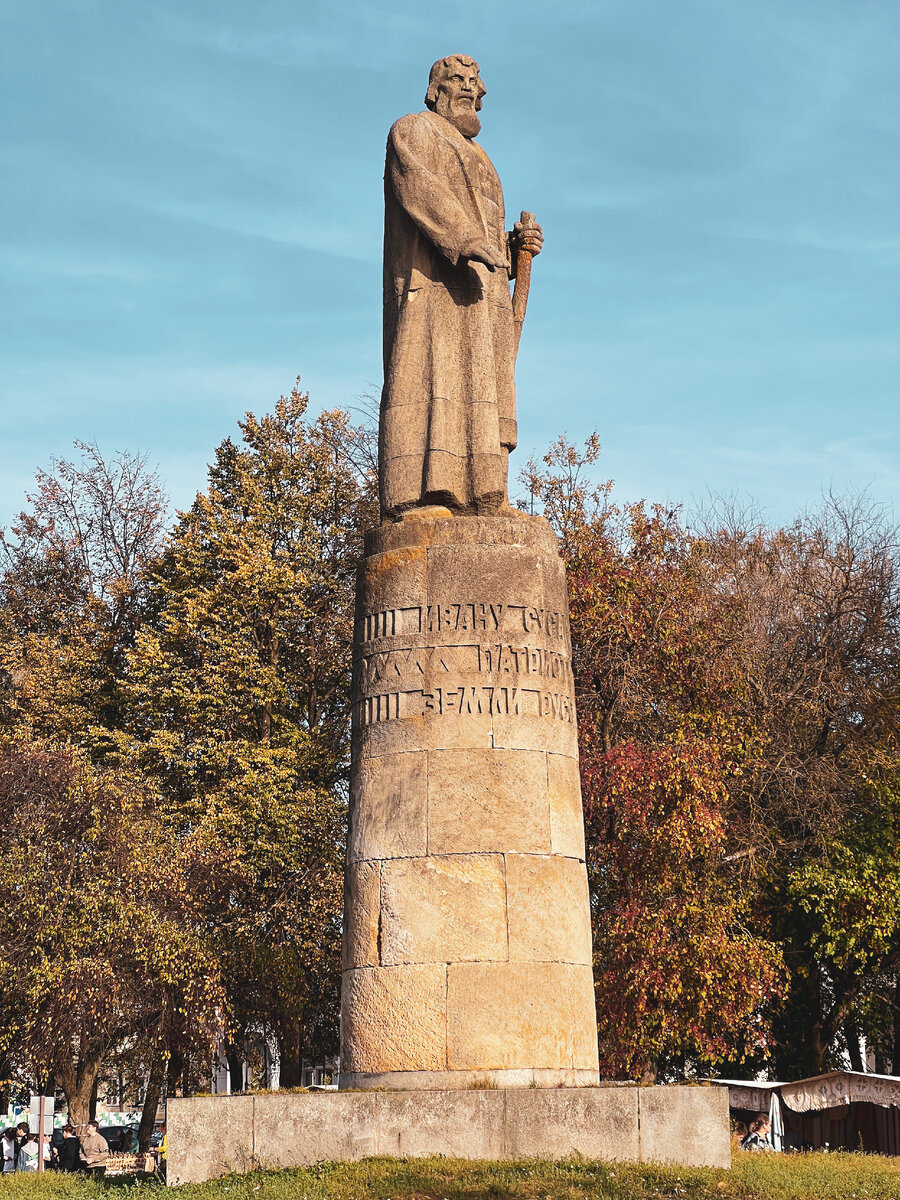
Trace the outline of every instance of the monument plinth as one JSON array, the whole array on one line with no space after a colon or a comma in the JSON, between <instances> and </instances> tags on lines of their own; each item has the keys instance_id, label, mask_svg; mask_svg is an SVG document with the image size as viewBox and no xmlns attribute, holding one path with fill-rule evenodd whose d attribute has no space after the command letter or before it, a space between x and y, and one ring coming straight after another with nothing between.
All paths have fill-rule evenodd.
<instances>
[{"instance_id":1,"label":"monument plinth","mask_svg":"<svg viewBox=\"0 0 900 1200\"><path fill-rule=\"evenodd\" d=\"M542 250L543 233L529 212L507 233L499 177L476 138L484 86L475 60L458 54L433 64L424 112L399 118L389 135L385 175L384 358L379 450L382 524L367 539L357 585L350 811L344 925L340 1086L360 1093L220 1097L169 1101L169 1181L187 1182L260 1165L286 1167L375 1155L472 1157L500 1162L526 1156L599 1158L719 1166L731 1163L726 1089L586 1087L598 1083L598 1058L567 595L563 564L549 523L509 508L506 467L517 438L513 371L533 258Z\"/></svg>"},{"instance_id":2,"label":"monument plinth","mask_svg":"<svg viewBox=\"0 0 900 1200\"><path fill-rule=\"evenodd\" d=\"M348 859L342 1027L341 1086L462 1087L491 1079L499 1086L596 1083L597 1046L591 963L591 942L566 587L555 536L545 519L518 514L475 517L434 516L422 514L371 533L359 578L355 646L353 771Z\"/></svg>"}]
</instances>

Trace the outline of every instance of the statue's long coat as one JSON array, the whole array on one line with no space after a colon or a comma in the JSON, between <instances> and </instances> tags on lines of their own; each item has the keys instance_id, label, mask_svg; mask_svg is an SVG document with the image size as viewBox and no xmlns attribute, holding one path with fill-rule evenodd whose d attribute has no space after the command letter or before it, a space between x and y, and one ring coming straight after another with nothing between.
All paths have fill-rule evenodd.
<instances>
[{"instance_id":1,"label":"statue's long coat","mask_svg":"<svg viewBox=\"0 0 900 1200\"><path fill-rule=\"evenodd\" d=\"M514 370L516 341L509 286L509 272L459 258L462 247L477 238L508 254L501 181L485 152L441 116L424 111L398 119L389 133L385 174L384 301L384 381L380 429L380 481L383 513L396 514L416 504L444 504L459 512L490 512L506 499L507 451L516 445Z\"/></svg>"}]
</instances>

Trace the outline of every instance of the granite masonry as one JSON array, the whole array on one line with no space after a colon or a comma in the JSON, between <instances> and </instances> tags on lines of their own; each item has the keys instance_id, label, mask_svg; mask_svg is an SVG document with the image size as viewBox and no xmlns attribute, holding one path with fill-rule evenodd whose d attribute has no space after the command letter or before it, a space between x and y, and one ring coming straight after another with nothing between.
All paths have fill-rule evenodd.
<instances>
[{"instance_id":1,"label":"granite masonry","mask_svg":"<svg viewBox=\"0 0 900 1200\"><path fill-rule=\"evenodd\" d=\"M608 1161L667 1162L688 1166L729 1167L731 1161L727 1089L708 1087L614 1087L297 1094L281 1093L168 1100L168 1183L201 1182L231 1172L306 1166L325 1161L357 1161L371 1155L412 1158L436 1155L488 1161L505 1161L532 1157L559 1159L575 1155Z\"/></svg>"},{"instance_id":2,"label":"granite masonry","mask_svg":"<svg viewBox=\"0 0 900 1200\"><path fill-rule=\"evenodd\" d=\"M359 582L356 630L352 793L345 916L341 1073L342 1087L460 1088L490 1081L500 1086L596 1084L598 1073L590 924L565 578L554 535L545 520L520 514L457 518L423 513L383 525L370 536Z\"/></svg>"}]
</instances>

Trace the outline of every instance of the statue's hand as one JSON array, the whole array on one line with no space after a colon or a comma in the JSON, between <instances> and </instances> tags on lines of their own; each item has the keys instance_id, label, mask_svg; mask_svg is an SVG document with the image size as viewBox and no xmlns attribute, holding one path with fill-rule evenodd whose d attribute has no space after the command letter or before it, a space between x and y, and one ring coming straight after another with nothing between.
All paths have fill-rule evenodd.
<instances>
[{"instance_id":1,"label":"statue's hand","mask_svg":"<svg viewBox=\"0 0 900 1200\"><path fill-rule=\"evenodd\" d=\"M472 239L463 246L460 253L463 258L483 263L490 269L504 268L508 265L505 255L498 249L490 245L485 239Z\"/></svg>"},{"instance_id":2,"label":"statue's hand","mask_svg":"<svg viewBox=\"0 0 900 1200\"><path fill-rule=\"evenodd\" d=\"M535 257L541 252L543 245L543 231L539 224L524 225L521 221L516 222L510 235L511 248L514 260L518 252L524 251Z\"/></svg>"}]
</instances>

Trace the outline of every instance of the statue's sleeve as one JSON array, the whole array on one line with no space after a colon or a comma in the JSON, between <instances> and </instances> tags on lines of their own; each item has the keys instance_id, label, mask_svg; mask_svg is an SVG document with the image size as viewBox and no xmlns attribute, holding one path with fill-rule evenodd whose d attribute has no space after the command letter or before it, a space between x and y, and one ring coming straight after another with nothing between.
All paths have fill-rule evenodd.
<instances>
[{"instance_id":1,"label":"statue's sleeve","mask_svg":"<svg viewBox=\"0 0 900 1200\"><path fill-rule=\"evenodd\" d=\"M449 171L463 171L457 159L425 121L411 117L401 119L392 127L388 142L387 169L389 181L397 201L426 237L455 265L464 246L473 240L485 238L483 229L474 222L450 187L447 176Z\"/></svg>"}]
</instances>

